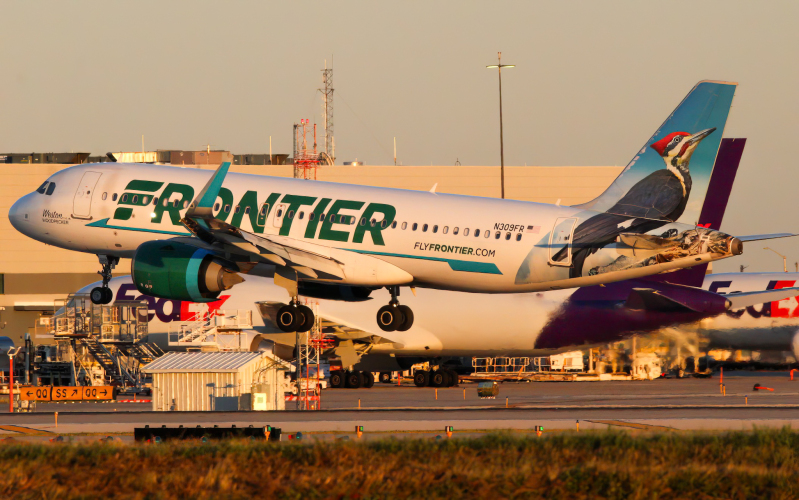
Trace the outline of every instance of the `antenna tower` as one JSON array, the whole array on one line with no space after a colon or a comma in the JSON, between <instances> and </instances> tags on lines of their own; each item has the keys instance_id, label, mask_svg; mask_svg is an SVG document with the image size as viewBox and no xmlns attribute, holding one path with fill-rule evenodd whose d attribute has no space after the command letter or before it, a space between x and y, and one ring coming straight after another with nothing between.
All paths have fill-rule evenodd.
<instances>
[{"instance_id":1,"label":"antenna tower","mask_svg":"<svg viewBox=\"0 0 799 500\"><path fill-rule=\"evenodd\" d=\"M307 137L310 127L310 120L306 119L302 119L300 124L294 124L294 178L299 178L316 180L317 176L317 168L319 164L319 154L317 150L316 131L316 124L313 124L313 148L309 150Z\"/></svg>"},{"instance_id":2,"label":"antenna tower","mask_svg":"<svg viewBox=\"0 0 799 500\"><path fill-rule=\"evenodd\" d=\"M334 123L333 120L333 97L334 93L333 82L333 68L328 69L325 59L325 69L322 70L323 76L323 88L318 90L323 94L324 140L324 151L333 163L335 160Z\"/></svg>"}]
</instances>

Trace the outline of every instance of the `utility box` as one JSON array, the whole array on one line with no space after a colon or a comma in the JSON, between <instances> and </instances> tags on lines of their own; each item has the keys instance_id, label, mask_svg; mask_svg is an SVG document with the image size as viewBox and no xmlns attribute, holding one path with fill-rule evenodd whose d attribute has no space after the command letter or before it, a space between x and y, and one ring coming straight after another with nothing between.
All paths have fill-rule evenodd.
<instances>
[{"instance_id":1,"label":"utility box","mask_svg":"<svg viewBox=\"0 0 799 500\"><path fill-rule=\"evenodd\" d=\"M287 363L264 352L171 352L144 367L143 372L151 375L153 380L152 397L153 411L198 411L285 410L285 393L291 390L289 377L290 367Z\"/></svg>"}]
</instances>

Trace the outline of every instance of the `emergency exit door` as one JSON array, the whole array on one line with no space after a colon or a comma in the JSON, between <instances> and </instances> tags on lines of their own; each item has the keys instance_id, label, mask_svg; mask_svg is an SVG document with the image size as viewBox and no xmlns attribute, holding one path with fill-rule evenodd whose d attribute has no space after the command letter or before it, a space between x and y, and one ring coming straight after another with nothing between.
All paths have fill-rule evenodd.
<instances>
[{"instance_id":1,"label":"emergency exit door","mask_svg":"<svg viewBox=\"0 0 799 500\"><path fill-rule=\"evenodd\" d=\"M73 204L73 209L72 218L91 219L91 203L96 185L101 175L101 172L87 171L83 176L76 191Z\"/></svg>"},{"instance_id":2,"label":"emergency exit door","mask_svg":"<svg viewBox=\"0 0 799 500\"><path fill-rule=\"evenodd\" d=\"M552 231L550 235L549 246L549 264L555 266L570 267L572 262L572 249L574 229L578 218L558 218L555 223Z\"/></svg>"}]
</instances>

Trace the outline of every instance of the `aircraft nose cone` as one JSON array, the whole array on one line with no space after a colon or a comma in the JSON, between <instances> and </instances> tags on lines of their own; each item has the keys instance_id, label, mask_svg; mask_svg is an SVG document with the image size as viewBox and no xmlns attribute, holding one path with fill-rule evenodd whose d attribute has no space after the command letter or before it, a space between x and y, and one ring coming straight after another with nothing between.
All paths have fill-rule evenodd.
<instances>
[{"instance_id":1,"label":"aircraft nose cone","mask_svg":"<svg viewBox=\"0 0 799 500\"><path fill-rule=\"evenodd\" d=\"M9 220L12 226L18 231L26 235L29 233L29 222L32 216L30 212L30 205L29 201L32 194L28 194L15 202L11 207L9 211Z\"/></svg>"}]
</instances>

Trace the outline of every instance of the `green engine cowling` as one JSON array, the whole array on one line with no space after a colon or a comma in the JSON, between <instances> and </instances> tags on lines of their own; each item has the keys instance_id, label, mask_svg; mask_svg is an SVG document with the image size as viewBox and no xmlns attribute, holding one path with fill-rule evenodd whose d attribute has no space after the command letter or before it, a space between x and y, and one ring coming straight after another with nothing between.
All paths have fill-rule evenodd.
<instances>
[{"instance_id":1,"label":"green engine cowling","mask_svg":"<svg viewBox=\"0 0 799 500\"><path fill-rule=\"evenodd\" d=\"M217 299L221 291L228 289L244 280L233 270L234 266L220 259L207 250L182 243L171 241L149 241L140 245L133 256L131 268L133 282L140 292L155 297L196 302L211 302Z\"/></svg>"}]
</instances>

